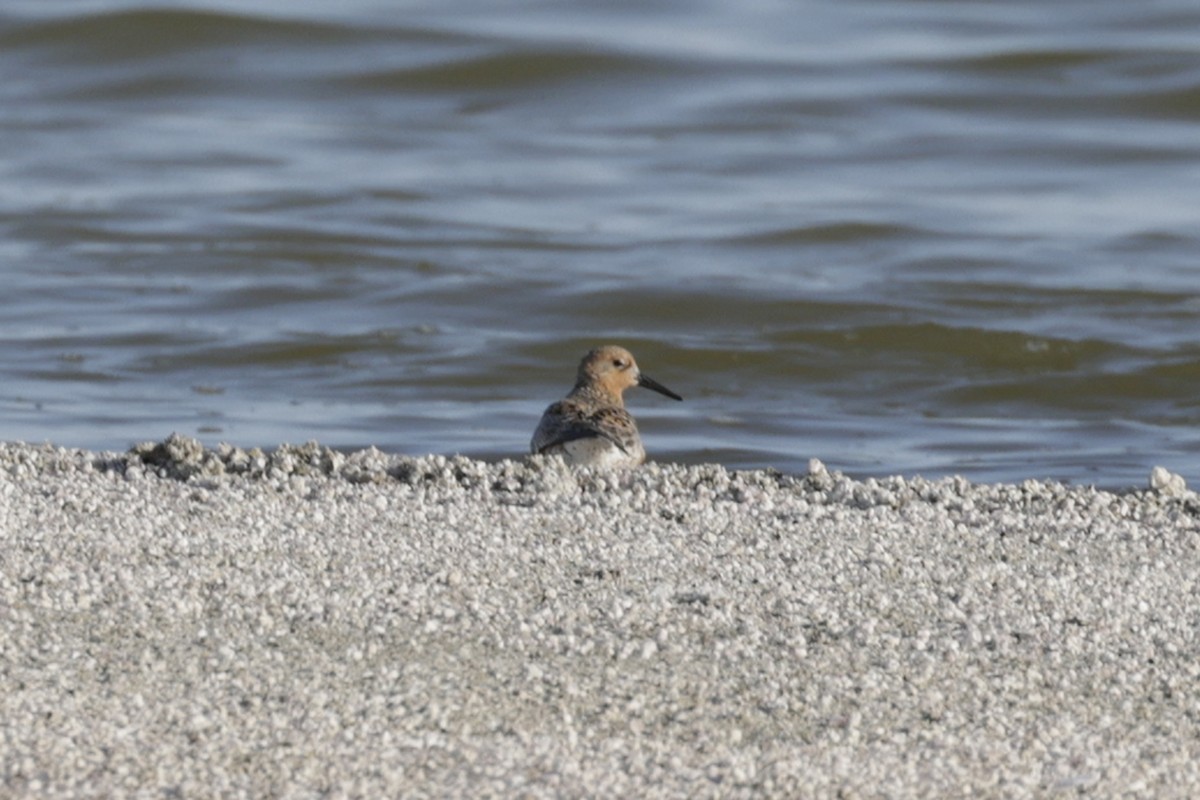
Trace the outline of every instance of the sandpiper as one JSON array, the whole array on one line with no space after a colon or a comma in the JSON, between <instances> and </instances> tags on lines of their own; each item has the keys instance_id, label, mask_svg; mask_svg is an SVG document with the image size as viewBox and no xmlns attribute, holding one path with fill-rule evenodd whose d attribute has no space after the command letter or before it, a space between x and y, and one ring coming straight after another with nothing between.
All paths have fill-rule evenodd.
<instances>
[{"instance_id":1,"label":"sandpiper","mask_svg":"<svg viewBox=\"0 0 1200 800\"><path fill-rule=\"evenodd\" d=\"M608 467L634 467L644 462L646 455L634 419L624 407L623 391L631 386L643 386L679 401L682 397L641 373L631 353L623 347L608 345L591 350L579 364L575 386L565 398L549 406L544 413L531 441L531 451L535 454L558 454L571 464Z\"/></svg>"}]
</instances>

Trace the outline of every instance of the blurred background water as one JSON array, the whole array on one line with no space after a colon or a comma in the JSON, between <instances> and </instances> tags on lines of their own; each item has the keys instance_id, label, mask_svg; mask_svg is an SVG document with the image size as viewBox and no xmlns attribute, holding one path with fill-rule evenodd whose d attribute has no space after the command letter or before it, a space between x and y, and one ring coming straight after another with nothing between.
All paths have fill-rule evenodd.
<instances>
[{"instance_id":1,"label":"blurred background water","mask_svg":"<svg viewBox=\"0 0 1200 800\"><path fill-rule=\"evenodd\" d=\"M595 343L628 345L646 372L687 398L680 404L636 389L628 398L654 459L802 471L811 456L855 475L960 473L979 481L1049 477L1110 486L1141 484L1156 463L1200 481L1200 14L1195 0L949 2L914 0L580 3L409 2L160 2L11 0L0 9L0 438L116 450L175 432L247 446L318 440L334 447L501 458L522 455L543 407L569 389L578 358Z\"/></svg>"}]
</instances>

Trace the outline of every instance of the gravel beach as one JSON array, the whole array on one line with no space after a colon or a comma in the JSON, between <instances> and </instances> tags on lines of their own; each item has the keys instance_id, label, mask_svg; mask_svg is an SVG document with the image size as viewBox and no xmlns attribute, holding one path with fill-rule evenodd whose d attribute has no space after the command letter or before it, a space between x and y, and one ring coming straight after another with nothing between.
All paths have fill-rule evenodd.
<instances>
[{"instance_id":1,"label":"gravel beach","mask_svg":"<svg viewBox=\"0 0 1200 800\"><path fill-rule=\"evenodd\" d=\"M656 464L625 472L573 470L554 458L492 464L458 458L393 456L371 450L345 455L311 444L264 453L173 438L122 454L0 444L0 741L4 796L289 797L334 796L855 797L1200 796L1200 500L1178 477L1157 469L1146 486L1119 493L1033 481L1007 486L912 478L855 481L813 462L807 476Z\"/></svg>"}]
</instances>

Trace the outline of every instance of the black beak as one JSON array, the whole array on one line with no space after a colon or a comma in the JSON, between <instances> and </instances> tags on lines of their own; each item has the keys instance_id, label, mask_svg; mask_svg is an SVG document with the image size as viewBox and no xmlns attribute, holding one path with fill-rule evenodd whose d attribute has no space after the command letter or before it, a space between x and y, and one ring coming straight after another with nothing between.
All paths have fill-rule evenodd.
<instances>
[{"instance_id":1,"label":"black beak","mask_svg":"<svg viewBox=\"0 0 1200 800\"><path fill-rule=\"evenodd\" d=\"M683 398L666 387L643 374L639 374L638 383L641 386L650 389L675 400L682 401Z\"/></svg>"}]
</instances>

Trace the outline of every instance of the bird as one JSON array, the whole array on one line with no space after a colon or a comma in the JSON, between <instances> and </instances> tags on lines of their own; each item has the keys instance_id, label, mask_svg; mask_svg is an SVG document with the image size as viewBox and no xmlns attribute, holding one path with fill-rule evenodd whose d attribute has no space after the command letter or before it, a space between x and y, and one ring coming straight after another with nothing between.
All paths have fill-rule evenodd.
<instances>
[{"instance_id":1,"label":"bird","mask_svg":"<svg viewBox=\"0 0 1200 800\"><path fill-rule=\"evenodd\" d=\"M623 391L634 386L642 386L680 402L682 397L641 372L632 354L625 347L606 345L589 351L580 362L574 387L563 399L550 405L544 412L531 440L531 453L536 454L561 455L569 465L626 468L643 464L646 455L636 423L624 406Z\"/></svg>"}]
</instances>

